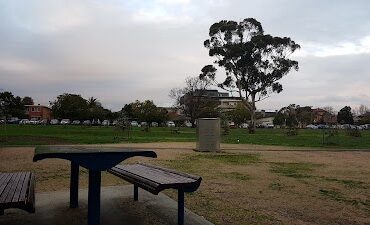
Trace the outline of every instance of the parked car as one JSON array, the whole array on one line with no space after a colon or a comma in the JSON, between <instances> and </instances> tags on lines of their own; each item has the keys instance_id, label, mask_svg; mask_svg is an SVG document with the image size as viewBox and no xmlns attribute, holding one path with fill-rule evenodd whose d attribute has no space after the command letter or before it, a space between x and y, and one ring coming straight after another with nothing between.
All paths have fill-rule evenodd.
<instances>
[{"instance_id":1,"label":"parked car","mask_svg":"<svg viewBox=\"0 0 370 225\"><path fill-rule=\"evenodd\" d=\"M118 120L114 120L112 124L114 126L116 126L118 124Z\"/></svg>"},{"instance_id":2,"label":"parked car","mask_svg":"<svg viewBox=\"0 0 370 225\"><path fill-rule=\"evenodd\" d=\"M167 127L175 127L175 123L172 121L167 121L166 125L167 123Z\"/></svg>"},{"instance_id":3,"label":"parked car","mask_svg":"<svg viewBox=\"0 0 370 225\"><path fill-rule=\"evenodd\" d=\"M96 125L101 125L100 119L94 119L91 121L91 125L98 126Z\"/></svg>"},{"instance_id":4,"label":"parked car","mask_svg":"<svg viewBox=\"0 0 370 225\"><path fill-rule=\"evenodd\" d=\"M0 124L4 124L5 122L5 120L4 119L0 119Z\"/></svg>"},{"instance_id":5,"label":"parked car","mask_svg":"<svg viewBox=\"0 0 370 225\"><path fill-rule=\"evenodd\" d=\"M83 123L83 125L91 125L91 121L89 120L84 120Z\"/></svg>"},{"instance_id":6,"label":"parked car","mask_svg":"<svg viewBox=\"0 0 370 225\"><path fill-rule=\"evenodd\" d=\"M137 121L131 121L131 126L135 127L139 127L137 126L139 125Z\"/></svg>"},{"instance_id":7,"label":"parked car","mask_svg":"<svg viewBox=\"0 0 370 225\"><path fill-rule=\"evenodd\" d=\"M248 129L249 128L249 124L247 123L242 123L240 126L240 128Z\"/></svg>"},{"instance_id":8,"label":"parked car","mask_svg":"<svg viewBox=\"0 0 370 225\"><path fill-rule=\"evenodd\" d=\"M73 120L72 123L72 125L79 125L81 123L80 120Z\"/></svg>"},{"instance_id":9,"label":"parked car","mask_svg":"<svg viewBox=\"0 0 370 225\"><path fill-rule=\"evenodd\" d=\"M57 119L52 119L50 122L51 125L58 125L59 124L59 120Z\"/></svg>"},{"instance_id":10,"label":"parked car","mask_svg":"<svg viewBox=\"0 0 370 225\"><path fill-rule=\"evenodd\" d=\"M31 118L31 120L29 120L29 124L34 124L32 125L39 124L39 120L36 118Z\"/></svg>"},{"instance_id":11,"label":"parked car","mask_svg":"<svg viewBox=\"0 0 370 225\"><path fill-rule=\"evenodd\" d=\"M108 120L102 120L104 121L100 124L104 126L109 126L110 125L110 121Z\"/></svg>"},{"instance_id":12,"label":"parked car","mask_svg":"<svg viewBox=\"0 0 370 225\"><path fill-rule=\"evenodd\" d=\"M158 127L158 122L152 122L151 125L153 127Z\"/></svg>"},{"instance_id":13,"label":"parked car","mask_svg":"<svg viewBox=\"0 0 370 225\"><path fill-rule=\"evenodd\" d=\"M18 124L20 121L21 120L17 117L12 117L8 120L8 124Z\"/></svg>"},{"instance_id":14,"label":"parked car","mask_svg":"<svg viewBox=\"0 0 370 225\"><path fill-rule=\"evenodd\" d=\"M62 125L67 125L71 123L70 119L62 119L60 123Z\"/></svg>"},{"instance_id":15,"label":"parked car","mask_svg":"<svg viewBox=\"0 0 370 225\"><path fill-rule=\"evenodd\" d=\"M191 126L192 128L192 123L187 121L187 122L184 123L185 126L190 128Z\"/></svg>"},{"instance_id":16,"label":"parked car","mask_svg":"<svg viewBox=\"0 0 370 225\"><path fill-rule=\"evenodd\" d=\"M44 125L45 125L49 122L48 121L47 119L43 119L39 121L39 124Z\"/></svg>"},{"instance_id":17,"label":"parked car","mask_svg":"<svg viewBox=\"0 0 370 225\"><path fill-rule=\"evenodd\" d=\"M30 124L30 121L27 119L23 119L19 121L19 124Z\"/></svg>"},{"instance_id":18,"label":"parked car","mask_svg":"<svg viewBox=\"0 0 370 225\"><path fill-rule=\"evenodd\" d=\"M318 129L318 127L316 125L310 124L305 127L308 129Z\"/></svg>"}]
</instances>

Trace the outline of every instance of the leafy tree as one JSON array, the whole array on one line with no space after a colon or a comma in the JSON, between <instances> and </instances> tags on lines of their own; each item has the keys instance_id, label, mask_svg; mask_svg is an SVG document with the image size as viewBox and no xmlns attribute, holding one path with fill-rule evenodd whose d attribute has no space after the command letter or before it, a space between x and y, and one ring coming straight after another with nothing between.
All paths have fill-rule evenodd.
<instances>
[{"instance_id":1,"label":"leafy tree","mask_svg":"<svg viewBox=\"0 0 370 225\"><path fill-rule=\"evenodd\" d=\"M125 104L121 111L122 111L123 114L128 118L133 118L134 116L132 110L132 104L134 103L129 103L131 104Z\"/></svg>"},{"instance_id":2,"label":"leafy tree","mask_svg":"<svg viewBox=\"0 0 370 225\"><path fill-rule=\"evenodd\" d=\"M279 111L274 118L273 123L276 127L276 125L281 126L285 125L285 115Z\"/></svg>"},{"instance_id":3,"label":"leafy tree","mask_svg":"<svg viewBox=\"0 0 370 225\"><path fill-rule=\"evenodd\" d=\"M247 120L249 120L251 116L249 111L247 110L245 106L240 103L238 103L236 107L232 110L228 112L230 118L235 124L239 126L240 125L243 123L247 122Z\"/></svg>"},{"instance_id":4,"label":"leafy tree","mask_svg":"<svg viewBox=\"0 0 370 225\"><path fill-rule=\"evenodd\" d=\"M163 122L166 120L167 116L167 111L157 107L153 102L154 101L147 100L143 102L138 101L138 100L131 104L132 112L133 116L142 122L150 122L148 123L155 122Z\"/></svg>"},{"instance_id":5,"label":"leafy tree","mask_svg":"<svg viewBox=\"0 0 370 225\"><path fill-rule=\"evenodd\" d=\"M4 91L6 92L0 92L0 116L3 117L8 117L6 118L13 117L24 118L25 116L25 108L23 103L21 97L17 96L15 96L10 92Z\"/></svg>"},{"instance_id":6,"label":"leafy tree","mask_svg":"<svg viewBox=\"0 0 370 225\"><path fill-rule=\"evenodd\" d=\"M345 106L339 111L337 115L337 119L338 123L343 124L352 124L354 123L353 116L351 111L351 107L349 106Z\"/></svg>"},{"instance_id":7,"label":"leafy tree","mask_svg":"<svg viewBox=\"0 0 370 225\"><path fill-rule=\"evenodd\" d=\"M185 80L185 87L181 88L177 88L171 89L169 96L175 100L175 107L182 110L186 116L190 118L190 122L195 126L195 119L203 117L216 117L220 115L217 109L218 102L211 98L207 94L207 90L210 86L209 81L200 79L199 77L187 77Z\"/></svg>"},{"instance_id":8,"label":"leafy tree","mask_svg":"<svg viewBox=\"0 0 370 225\"><path fill-rule=\"evenodd\" d=\"M34 99L33 101L32 97L26 96L24 98L23 96L22 103L24 105L34 105Z\"/></svg>"},{"instance_id":9,"label":"leafy tree","mask_svg":"<svg viewBox=\"0 0 370 225\"><path fill-rule=\"evenodd\" d=\"M312 107L308 106L306 106L302 107L298 106L297 111L297 117L298 123L300 127L303 127L307 125L312 123L313 121L313 116Z\"/></svg>"},{"instance_id":10,"label":"leafy tree","mask_svg":"<svg viewBox=\"0 0 370 225\"><path fill-rule=\"evenodd\" d=\"M79 95L75 94L74 94L64 93L66 94L59 95L55 101L49 102L52 106L52 111L55 117L60 118L66 118L74 120L79 119L77 120L82 120L86 118L87 118L89 111L88 104L87 100L86 100Z\"/></svg>"},{"instance_id":11,"label":"leafy tree","mask_svg":"<svg viewBox=\"0 0 370 225\"><path fill-rule=\"evenodd\" d=\"M226 72L226 77L223 83L219 84L219 87L224 88L230 91L237 92L244 105L251 113L251 121L250 132L255 133L255 120L256 102L264 99L274 92L278 93L283 90L282 86L278 81L290 72L292 68L298 71L298 62L293 60L289 59L290 54L301 47L288 37L275 37L265 34L260 22L252 18L247 18L240 22L223 20L212 25L209 30L209 36L211 37L204 42L204 46L209 49L209 55L217 58L215 62L219 67L223 67ZM215 82L215 78L216 68L210 64L202 68L200 78L210 80Z\"/></svg>"}]
</instances>

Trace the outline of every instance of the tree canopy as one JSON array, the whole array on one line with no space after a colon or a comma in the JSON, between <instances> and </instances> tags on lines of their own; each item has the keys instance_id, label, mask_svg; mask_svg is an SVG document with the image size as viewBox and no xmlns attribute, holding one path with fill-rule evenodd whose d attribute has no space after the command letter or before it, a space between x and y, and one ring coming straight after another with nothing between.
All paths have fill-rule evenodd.
<instances>
[{"instance_id":1,"label":"tree canopy","mask_svg":"<svg viewBox=\"0 0 370 225\"><path fill-rule=\"evenodd\" d=\"M244 105L251 113L251 132L253 133L255 129L255 114L256 108L255 103L268 97L270 93L274 92L278 93L284 90L279 81L282 77L286 75L293 69L298 70L298 62L288 58L292 53L301 47L288 37L275 37L264 33L261 23L253 18L247 18L239 22L225 20L215 23L210 27L209 32L210 38L204 42L204 46L209 49L209 55L216 58L215 62L219 67L223 67L227 73L224 82L218 84L218 86L238 94ZM203 67L200 78L215 81L216 68L212 65L207 65Z\"/></svg>"},{"instance_id":2,"label":"tree canopy","mask_svg":"<svg viewBox=\"0 0 370 225\"><path fill-rule=\"evenodd\" d=\"M13 117L24 118L25 116L25 107L22 101L22 98L18 96L14 96L12 92L8 92L6 91L4 92L0 92L0 117Z\"/></svg>"},{"instance_id":3,"label":"tree canopy","mask_svg":"<svg viewBox=\"0 0 370 225\"><path fill-rule=\"evenodd\" d=\"M345 124L352 124L354 123L353 116L351 111L351 107L349 106L345 106L339 111L337 115L337 119L338 123Z\"/></svg>"}]
</instances>

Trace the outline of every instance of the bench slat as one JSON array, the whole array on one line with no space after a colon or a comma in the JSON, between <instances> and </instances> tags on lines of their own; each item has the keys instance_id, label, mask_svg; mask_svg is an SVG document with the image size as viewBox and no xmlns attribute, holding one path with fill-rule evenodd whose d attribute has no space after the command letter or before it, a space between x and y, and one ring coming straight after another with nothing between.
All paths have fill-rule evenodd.
<instances>
[{"instance_id":1,"label":"bench slat","mask_svg":"<svg viewBox=\"0 0 370 225\"><path fill-rule=\"evenodd\" d=\"M23 192L25 192L26 189L27 191L29 178L29 174L28 172L24 172L22 175L20 182L16 190L14 197L13 196L12 202L20 202L25 201L25 198L22 199L21 197Z\"/></svg>"},{"instance_id":2,"label":"bench slat","mask_svg":"<svg viewBox=\"0 0 370 225\"><path fill-rule=\"evenodd\" d=\"M23 186L21 190L21 191L18 202L23 202L27 201L27 193L28 195L27 190L29 189L31 190L32 188L28 186L30 185L30 181L31 177L30 176L32 175L29 171L26 176L26 180L25 178Z\"/></svg>"},{"instance_id":3,"label":"bench slat","mask_svg":"<svg viewBox=\"0 0 370 225\"><path fill-rule=\"evenodd\" d=\"M131 183L136 184L142 188L154 194L157 194L161 191L168 188L181 189L187 192L192 192L196 190L199 186L201 181L201 177L199 177L184 173L180 173L176 171L154 166L143 164L134 164L130 165L118 165L107 171L122 178Z\"/></svg>"},{"instance_id":4,"label":"bench slat","mask_svg":"<svg viewBox=\"0 0 370 225\"><path fill-rule=\"evenodd\" d=\"M13 197L15 194L15 192L20 181L20 179L23 173L17 173L13 175L9 183L8 182L7 190L8 188L8 193L5 199L6 204L7 203L12 202Z\"/></svg>"},{"instance_id":5,"label":"bench slat","mask_svg":"<svg viewBox=\"0 0 370 225\"><path fill-rule=\"evenodd\" d=\"M0 199L4 198L4 199L6 198L2 196L5 194L4 192L9 180L11 179L12 175L9 173L4 173L1 180L0 181Z\"/></svg>"},{"instance_id":6,"label":"bench slat","mask_svg":"<svg viewBox=\"0 0 370 225\"><path fill-rule=\"evenodd\" d=\"M34 204L35 203L34 198L34 183L35 183L33 174L29 172L18 172L16 173L0 173L0 211L10 208L17 208L25 210L31 213L35 211Z\"/></svg>"},{"instance_id":7,"label":"bench slat","mask_svg":"<svg viewBox=\"0 0 370 225\"><path fill-rule=\"evenodd\" d=\"M153 168L147 169L149 168L139 164L135 164L133 165L129 165L125 166L125 170L136 174L136 175L140 176L145 179L148 179L154 182L156 182L160 184L183 183L190 183L194 182L194 179L189 178L178 175L179 174L170 173L167 171L165 171Z\"/></svg>"}]
</instances>

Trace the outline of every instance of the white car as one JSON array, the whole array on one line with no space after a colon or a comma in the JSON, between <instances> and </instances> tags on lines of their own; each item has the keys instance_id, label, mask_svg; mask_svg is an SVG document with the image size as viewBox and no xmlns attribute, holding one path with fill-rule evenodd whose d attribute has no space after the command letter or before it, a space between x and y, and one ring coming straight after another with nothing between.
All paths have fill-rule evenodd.
<instances>
[{"instance_id":1,"label":"white car","mask_svg":"<svg viewBox=\"0 0 370 225\"><path fill-rule=\"evenodd\" d=\"M244 129L248 129L249 128L249 124L247 123L243 123L239 126Z\"/></svg>"},{"instance_id":2,"label":"white car","mask_svg":"<svg viewBox=\"0 0 370 225\"><path fill-rule=\"evenodd\" d=\"M84 120L83 123L83 125L91 125L91 121L89 120Z\"/></svg>"},{"instance_id":3,"label":"white car","mask_svg":"<svg viewBox=\"0 0 370 225\"><path fill-rule=\"evenodd\" d=\"M185 122L185 124L184 122L185 126L190 128L191 126L192 128L192 123L190 122Z\"/></svg>"},{"instance_id":4,"label":"white car","mask_svg":"<svg viewBox=\"0 0 370 225\"><path fill-rule=\"evenodd\" d=\"M19 122L19 124L30 124L30 121L27 119L21 119Z\"/></svg>"},{"instance_id":5,"label":"white car","mask_svg":"<svg viewBox=\"0 0 370 225\"><path fill-rule=\"evenodd\" d=\"M102 120L104 121L100 124L104 126L109 126L110 125L110 121L108 120Z\"/></svg>"},{"instance_id":6,"label":"white car","mask_svg":"<svg viewBox=\"0 0 370 225\"><path fill-rule=\"evenodd\" d=\"M60 123L62 125L67 125L71 123L70 119L62 119Z\"/></svg>"},{"instance_id":7,"label":"white car","mask_svg":"<svg viewBox=\"0 0 370 225\"><path fill-rule=\"evenodd\" d=\"M137 121L131 121L131 126L135 127L139 127L137 126L139 125Z\"/></svg>"},{"instance_id":8,"label":"white car","mask_svg":"<svg viewBox=\"0 0 370 225\"><path fill-rule=\"evenodd\" d=\"M305 127L308 129L318 129L318 126L311 124L310 124Z\"/></svg>"},{"instance_id":9,"label":"white car","mask_svg":"<svg viewBox=\"0 0 370 225\"><path fill-rule=\"evenodd\" d=\"M79 125L81 122L78 120L73 120L72 123L74 125Z\"/></svg>"},{"instance_id":10,"label":"white car","mask_svg":"<svg viewBox=\"0 0 370 225\"><path fill-rule=\"evenodd\" d=\"M151 125L153 127L158 127L158 122L152 122Z\"/></svg>"},{"instance_id":11,"label":"white car","mask_svg":"<svg viewBox=\"0 0 370 225\"><path fill-rule=\"evenodd\" d=\"M57 119L52 119L50 122L51 125L55 125L59 124L59 120Z\"/></svg>"},{"instance_id":12,"label":"white car","mask_svg":"<svg viewBox=\"0 0 370 225\"><path fill-rule=\"evenodd\" d=\"M175 127L175 123L172 121L167 121L167 127Z\"/></svg>"}]
</instances>

